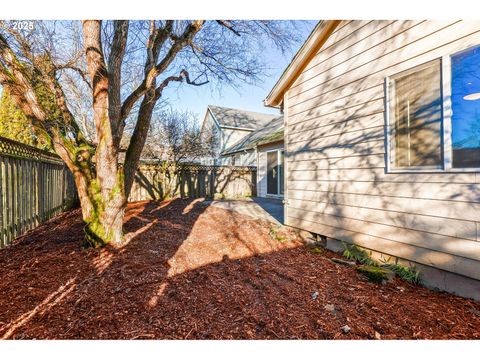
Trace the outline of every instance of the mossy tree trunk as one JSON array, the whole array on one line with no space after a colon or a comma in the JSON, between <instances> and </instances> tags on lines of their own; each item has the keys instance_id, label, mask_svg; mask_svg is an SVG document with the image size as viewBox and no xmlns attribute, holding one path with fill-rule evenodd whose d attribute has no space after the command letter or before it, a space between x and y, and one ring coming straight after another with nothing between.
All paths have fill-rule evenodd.
<instances>
[{"instance_id":1,"label":"mossy tree trunk","mask_svg":"<svg viewBox=\"0 0 480 360\"><path fill-rule=\"evenodd\" d=\"M123 175L119 173L113 188L108 190L108 194L97 185L97 181L90 183L86 192L88 195L88 199L81 199L83 219L86 224L84 228L88 244L95 247L103 245L107 243L121 244L123 240L123 220L126 204L123 188Z\"/></svg>"}]
</instances>

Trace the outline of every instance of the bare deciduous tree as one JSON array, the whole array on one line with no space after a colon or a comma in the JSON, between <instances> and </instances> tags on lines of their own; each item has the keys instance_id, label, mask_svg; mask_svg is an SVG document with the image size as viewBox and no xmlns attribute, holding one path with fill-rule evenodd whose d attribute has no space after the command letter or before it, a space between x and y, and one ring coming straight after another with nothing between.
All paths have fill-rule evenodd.
<instances>
[{"instance_id":1,"label":"bare deciduous tree","mask_svg":"<svg viewBox=\"0 0 480 360\"><path fill-rule=\"evenodd\" d=\"M202 158L210 155L213 150L211 138L201 133L193 115L188 112L181 112L173 110L169 110L152 117L151 128L147 137L146 142L142 156L146 159L150 159L164 162L170 167L175 167L182 163L190 162L195 162Z\"/></svg>"},{"instance_id":2,"label":"bare deciduous tree","mask_svg":"<svg viewBox=\"0 0 480 360\"><path fill-rule=\"evenodd\" d=\"M47 134L52 146L73 174L80 199L87 241L94 247L110 242L121 243L123 239L122 224L127 200L146 139L155 107L168 85L174 82L199 86L211 81L224 82L234 86L242 82L255 82L264 74L265 66L260 55L268 40L284 51L296 40L293 23L277 21L207 21L203 20L183 21L108 21L86 20L80 24L76 22L38 22L33 30L26 32L16 31L4 22L0 28L0 83L11 95L33 125ZM123 166L118 161L121 142L125 129L129 124L133 127ZM95 126L89 128L89 118Z\"/></svg>"},{"instance_id":3,"label":"bare deciduous tree","mask_svg":"<svg viewBox=\"0 0 480 360\"><path fill-rule=\"evenodd\" d=\"M162 180L163 196L169 198L175 195L177 187L178 173L182 164L199 162L201 158L212 156L214 149L214 138L205 133L201 133L195 118L191 113L172 110L168 110L152 117L151 126L142 155L143 161L155 163L156 169L160 171Z\"/></svg>"}]
</instances>

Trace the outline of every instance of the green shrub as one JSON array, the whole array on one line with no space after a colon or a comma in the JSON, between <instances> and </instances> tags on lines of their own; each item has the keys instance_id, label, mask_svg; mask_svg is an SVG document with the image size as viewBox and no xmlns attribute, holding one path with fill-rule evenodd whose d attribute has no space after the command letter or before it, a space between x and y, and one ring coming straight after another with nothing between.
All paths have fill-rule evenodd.
<instances>
[{"instance_id":1,"label":"green shrub","mask_svg":"<svg viewBox=\"0 0 480 360\"><path fill-rule=\"evenodd\" d=\"M314 248L310 248L308 251L313 254L322 254L324 250L322 249L324 248L318 247L312 247Z\"/></svg>"},{"instance_id":2,"label":"green shrub","mask_svg":"<svg viewBox=\"0 0 480 360\"><path fill-rule=\"evenodd\" d=\"M357 261L361 263L362 264L372 266L378 266L378 263L371 258L371 254L370 254L366 251L355 245L349 245L345 243L342 243L344 248L343 256L350 260Z\"/></svg>"},{"instance_id":3,"label":"green shrub","mask_svg":"<svg viewBox=\"0 0 480 360\"><path fill-rule=\"evenodd\" d=\"M415 268L415 266L409 266L398 264L393 264L389 262L390 258L386 259L381 259L381 264L371 258L371 253L369 253L365 250L355 245L350 245L342 242L344 249L343 256L350 260L356 261L364 265L371 267L387 269L406 281L416 284L420 282L420 271Z\"/></svg>"},{"instance_id":4,"label":"green shrub","mask_svg":"<svg viewBox=\"0 0 480 360\"><path fill-rule=\"evenodd\" d=\"M215 193L213 198L215 199L213 200L224 200L226 198L225 195L226 194L220 193Z\"/></svg>"},{"instance_id":5,"label":"green shrub","mask_svg":"<svg viewBox=\"0 0 480 360\"><path fill-rule=\"evenodd\" d=\"M362 273L364 275L370 280L376 282L381 282L385 280L389 280L392 274L390 270L381 267L368 265L361 265L356 268L358 272Z\"/></svg>"},{"instance_id":6,"label":"green shrub","mask_svg":"<svg viewBox=\"0 0 480 360\"><path fill-rule=\"evenodd\" d=\"M398 264L384 263L382 266L393 271L396 275L405 280L411 283L418 284L420 280L420 271L415 268L415 266L409 266Z\"/></svg>"}]
</instances>

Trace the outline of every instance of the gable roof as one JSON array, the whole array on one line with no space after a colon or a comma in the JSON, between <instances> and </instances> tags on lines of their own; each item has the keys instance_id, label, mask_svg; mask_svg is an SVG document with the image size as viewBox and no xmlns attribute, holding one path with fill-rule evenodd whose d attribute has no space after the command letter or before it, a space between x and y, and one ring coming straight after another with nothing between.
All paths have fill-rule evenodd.
<instances>
[{"instance_id":1,"label":"gable roof","mask_svg":"<svg viewBox=\"0 0 480 360\"><path fill-rule=\"evenodd\" d=\"M208 108L219 125L221 127L227 127L254 130L261 128L268 124L276 115L248 111L217 106L208 105Z\"/></svg>"},{"instance_id":2,"label":"gable roof","mask_svg":"<svg viewBox=\"0 0 480 360\"><path fill-rule=\"evenodd\" d=\"M283 140L284 134L283 127L284 125L283 120L283 116L280 116L273 119L265 126L261 128L256 131L249 133L236 143L222 152L222 155L224 155L255 148L257 145L261 145L275 142Z\"/></svg>"},{"instance_id":3,"label":"gable roof","mask_svg":"<svg viewBox=\"0 0 480 360\"><path fill-rule=\"evenodd\" d=\"M323 20L318 23L302 46L296 54L293 59L284 71L279 79L265 99L264 102L265 106L274 107L278 107L282 104L284 94L302 72L311 60L320 50L330 35L331 35L341 22L341 20Z\"/></svg>"}]
</instances>

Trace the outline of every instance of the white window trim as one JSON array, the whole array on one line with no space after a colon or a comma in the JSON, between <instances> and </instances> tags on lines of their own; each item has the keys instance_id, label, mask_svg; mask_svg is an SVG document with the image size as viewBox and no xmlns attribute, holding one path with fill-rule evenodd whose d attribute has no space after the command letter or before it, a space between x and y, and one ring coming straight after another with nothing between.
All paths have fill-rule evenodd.
<instances>
[{"instance_id":1,"label":"white window trim","mask_svg":"<svg viewBox=\"0 0 480 360\"><path fill-rule=\"evenodd\" d=\"M392 167L395 160L395 152L392 147L392 140L394 128L391 124L390 120L391 118L390 113L391 109L390 94L389 90L391 77L402 72L385 77L384 86L385 129L384 144L385 150L386 172L389 173L476 173L480 172L480 168L452 168L452 148L451 137L452 129L451 120L452 116L451 93L451 57L476 46L467 46L441 57L441 95L443 100L442 105L442 121L441 125L442 133L441 144L443 152L442 156L443 160L442 166L437 168L423 167L396 168ZM404 70L407 71L423 64L419 64L414 67ZM429 60L430 62L439 58Z\"/></svg>"}]
</instances>

